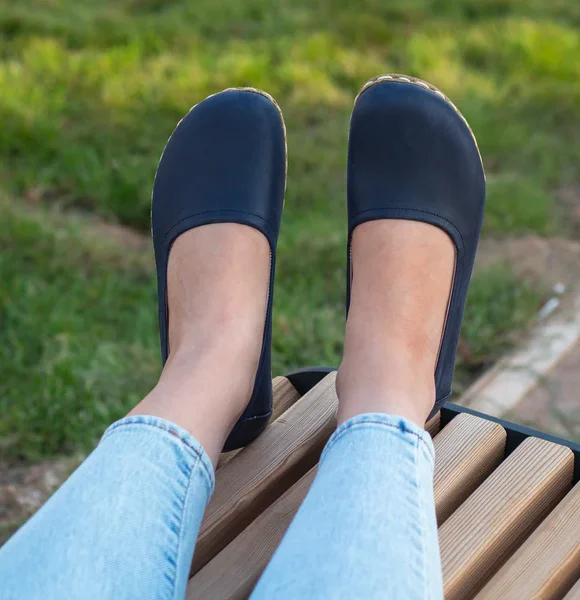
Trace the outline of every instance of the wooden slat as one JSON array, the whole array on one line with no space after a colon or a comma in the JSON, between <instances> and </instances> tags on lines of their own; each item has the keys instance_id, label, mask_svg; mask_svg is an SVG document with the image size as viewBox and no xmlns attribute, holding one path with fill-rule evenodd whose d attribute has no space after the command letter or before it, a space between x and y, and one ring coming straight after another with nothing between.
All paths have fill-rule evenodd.
<instances>
[{"instance_id":1,"label":"wooden slat","mask_svg":"<svg viewBox=\"0 0 580 600\"><path fill-rule=\"evenodd\" d=\"M315 466L280 498L273 503L238 536L191 578L188 588L188 598L203 598L219 600L231 600L242 599L248 596L281 540L293 517L307 493L316 472ZM425 428L432 436L439 430L440 420L439 413L427 423Z\"/></svg>"},{"instance_id":2,"label":"wooden slat","mask_svg":"<svg viewBox=\"0 0 580 600\"><path fill-rule=\"evenodd\" d=\"M440 428L441 415L442 414L438 413L428 421L425 426L426 431L433 437L439 432Z\"/></svg>"},{"instance_id":3,"label":"wooden slat","mask_svg":"<svg viewBox=\"0 0 580 600\"><path fill-rule=\"evenodd\" d=\"M273 410L270 422L274 421L293 405L300 397L300 395L288 379L285 377L278 376L272 380L273 392ZM235 450L227 453L222 453L218 462L217 469L219 469L232 459L240 450Z\"/></svg>"},{"instance_id":4,"label":"wooden slat","mask_svg":"<svg viewBox=\"0 0 580 600\"><path fill-rule=\"evenodd\" d=\"M458 415L434 438L435 454L434 494L438 522L440 526L496 467L503 459L505 450L506 432L502 425L468 414L464 413Z\"/></svg>"},{"instance_id":5,"label":"wooden slat","mask_svg":"<svg viewBox=\"0 0 580 600\"><path fill-rule=\"evenodd\" d=\"M222 452L218 460L216 471L220 469L232 459L240 452L240 449L236 449L229 452Z\"/></svg>"},{"instance_id":6,"label":"wooden slat","mask_svg":"<svg viewBox=\"0 0 580 600\"><path fill-rule=\"evenodd\" d=\"M241 451L217 472L215 491L205 513L198 538L191 572L196 572L221 550L270 504L311 468L316 464L324 445L336 426L336 412L338 404L335 388L336 373L333 372L300 399L278 419L269 425L261 436Z\"/></svg>"},{"instance_id":7,"label":"wooden slat","mask_svg":"<svg viewBox=\"0 0 580 600\"><path fill-rule=\"evenodd\" d=\"M485 587L477 597L481 600L519 600L523 598L531 600L550 600L562 597L580 576L580 484L578 484L539 526Z\"/></svg>"},{"instance_id":8,"label":"wooden slat","mask_svg":"<svg viewBox=\"0 0 580 600\"><path fill-rule=\"evenodd\" d=\"M285 377L278 376L274 378L272 382L273 388L273 410L271 418L271 423L277 419L300 399L300 395L290 381Z\"/></svg>"},{"instance_id":9,"label":"wooden slat","mask_svg":"<svg viewBox=\"0 0 580 600\"><path fill-rule=\"evenodd\" d=\"M273 413L270 422L274 421L293 405L300 397L300 395L291 383L286 377L279 376L273 379ZM432 437L438 433L440 428L440 412L433 416L424 427ZM234 450L234 451L223 453L220 456L217 467L219 469L232 459L240 450Z\"/></svg>"},{"instance_id":10,"label":"wooden slat","mask_svg":"<svg viewBox=\"0 0 580 600\"><path fill-rule=\"evenodd\" d=\"M564 600L580 600L580 581L578 581L568 593L564 598Z\"/></svg>"},{"instance_id":11,"label":"wooden slat","mask_svg":"<svg viewBox=\"0 0 580 600\"><path fill-rule=\"evenodd\" d=\"M187 600L243 600L248 597L285 533L290 523L307 493L316 473L316 466L304 476L280 498L270 506L237 537L190 580L187 590Z\"/></svg>"},{"instance_id":12,"label":"wooden slat","mask_svg":"<svg viewBox=\"0 0 580 600\"><path fill-rule=\"evenodd\" d=\"M573 467L573 455L570 449L536 438L527 438L446 521L439 529L439 535L446 600L460 600L472 598L564 495L571 486Z\"/></svg>"}]
</instances>

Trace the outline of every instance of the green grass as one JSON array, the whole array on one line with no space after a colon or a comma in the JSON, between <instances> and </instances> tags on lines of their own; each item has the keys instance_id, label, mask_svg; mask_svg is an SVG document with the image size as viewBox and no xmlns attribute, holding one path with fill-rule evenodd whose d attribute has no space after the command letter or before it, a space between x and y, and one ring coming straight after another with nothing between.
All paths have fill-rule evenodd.
<instances>
[{"instance_id":1,"label":"green grass","mask_svg":"<svg viewBox=\"0 0 580 600\"><path fill-rule=\"evenodd\" d=\"M90 447L105 425L125 411L154 381L158 369L152 261L96 233L72 213L79 210L146 232L149 226L150 190L159 155L178 119L202 97L229 86L254 85L275 95L285 113L290 154L289 179L279 254L275 308L274 373L309 364L339 363L344 317L345 175L348 122L354 95L366 79L383 72L404 72L429 80L450 95L474 127L487 168L489 189L485 236L501 236L531 232L549 236L561 230L561 212L554 199L558 188L578 185L580 113L580 5L574 0L364 0L354 3L343 0L238 0L101 0L0 0L0 192L5 216L0 234L0 363L3 367L0 382L0 453L29 458ZM514 332L526 324L537 307L541 291L524 286L512 274L500 267L478 277L469 302L460 358L459 386L513 342Z\"/></svg>"},{"instance_id":2,"label":"green grass","mask_svg":"<svg viewBox=\"0 0 580 600\"><path fill-rule=\"evenodd\" d=\"M3 187L16 195L86 208L146 231L148 224L150 188L159 155L177 120L199 99L226 86L250 84L267 89L279 99L287 119L291 157L287 220L299 219L305 208L327 218L343 218L346 128L354 95L365 80L379 72L400 71L426 78L448 92L473 125L492 181L509 182L510 206L506 206L506 183L490 185L489 204L496 217L487 225L490 232L520 231L525 226L545 232L554 223L550 192L557 186L576 183L580 146L574 142L580 123L580 15L573 0L549 5L512 0L475 1L365 0L354 5L343 0L271 2L265 0L173 2L122 0L96 3L85 0L0 0L0 82L3 92L0 102L0 173ZM532 221L518 219L523 205L531 203Z\"/></svg>"},{"instance_id":3,"label":"green grass","mask_svg":"<svg viewBox=\"0 0 580 600\"><path fill-rule=\"evenodd\" d=\"M498 355L510 349L518 339L522 328L529 324L531 317L538 312L540 300L544 297L542 286L518 280L507 265L499 264L477 272L472 281L467 302L461 334L461 343L458 358L458 370L460 377L463 371L477 372L494 362Z\"/></svg>"},{"instance_id":4,"label":"green grass","mask_svg":"<svg viewBox=\"0 0 580 600\"><path fill-rule=\"evenodd\" d=\"M125 252L80 225L78 220L66 220L42 211L33 212L2 202L3 226L0 230L0 268L3 283L0 292L0 363L3 367L0 382L0 454L37 458L43 455L89 448L104 425L123 414L151 385L159 369L154 305L156 296L152 282L151 265L138 254Z\"/></svg>"}]
</instances>

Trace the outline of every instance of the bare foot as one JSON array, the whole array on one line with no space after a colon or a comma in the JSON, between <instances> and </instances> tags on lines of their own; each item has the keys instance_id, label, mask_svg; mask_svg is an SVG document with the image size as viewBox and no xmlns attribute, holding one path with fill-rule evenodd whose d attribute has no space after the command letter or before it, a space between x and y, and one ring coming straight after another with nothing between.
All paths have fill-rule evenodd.
<instances>
[{"instance_id":1,"label":"bare foot","mask_svg":"<svg viewBox=\"0 0 580 600\"><path fill-rule=\"evenodd\" d=\"M350 309L346 327L344 357L336 378L339 401L338 424L358 414L376 412L398 415L409 419L423 427L435 401L435 386L434 375L450 294L455 261L455 248L447 233L427 223L404 220L376 220L361 224L354 231L351 244L353 273Z\"/></svg>"},{"instance_id":2,"label":"bare foot","mask_svg":"<svg viewBox=\"0 0 580 600\"><path fill-rule=\"evenodd\" d=\"M270 269L270 248L264 235L251 227L232 223L206 225L189 230L176 239L170 254L168 270L169 356L157 386L129 414L150 414L169 420L189 430L202 445L215 465L226 438L248 403L252 392L262 346Z\"/></svg>"}]
</instances>

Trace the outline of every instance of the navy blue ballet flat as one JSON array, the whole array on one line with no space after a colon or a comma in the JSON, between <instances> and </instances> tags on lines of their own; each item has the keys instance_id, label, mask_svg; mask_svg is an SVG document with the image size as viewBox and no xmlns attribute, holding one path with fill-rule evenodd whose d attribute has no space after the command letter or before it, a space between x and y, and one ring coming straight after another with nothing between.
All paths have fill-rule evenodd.
<instances>
[{"instance_id":1,"label":"navy blue ballet flat","mask_svg":"<svg viewBox=\"0 0 580 600\"><path fill-rule=\"evenodd\" d=\"M230 222L248 225L263 233L269 242L271 253L271 266L269 290L262 349L251 398L245 410L226 441L224 450L232 450L246 445L258 436L266 426L272 411L271 354L272 306L276 248L284 199L286 180L286 137L282 114L276 103L268 94L252 88L227 89L209 97L194 107L180 122L167 143L158 167L152 195L152 231L157 269L160 337L163 363L168 356L167 266L171 246L178 236L188 230L205 224Z\"/></svg>"},{"instance_id":2,"label":"navy blue ballet flat","mask_svg":"<svg viewBox=\"0 0 580 600\"><path fill-rule=\"evenodd\" d=\"M451 237L456 249L456 263L450 300L435 373L436 401L431 416L438 411L451 394L454 365L464 307L482 223L485 200L485 177L481 158L474 135L465 119L447 97L431 85L415 78L399 75L385 75L371 80L363 87L356 100L351 120L348 161L348 246L347 311L349 306L352 275L350 248L353 230L363 222L379 219L400 219L422 221L441 228Z\"/></svg>"}]
</instances>

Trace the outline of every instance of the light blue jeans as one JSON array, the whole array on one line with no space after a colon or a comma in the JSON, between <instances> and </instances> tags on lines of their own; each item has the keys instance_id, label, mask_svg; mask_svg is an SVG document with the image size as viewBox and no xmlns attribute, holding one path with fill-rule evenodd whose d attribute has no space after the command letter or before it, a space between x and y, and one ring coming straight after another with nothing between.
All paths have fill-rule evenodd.
<instances>
[{"instance_id":1,"label":"light blue jeans","mask_svg":"<svg viewBox=\"0 0 580 600\"><path fill-rule=\"evenodd\" d=\"M0 599L5 600L155 600L184 598L196 538L214 483L214 470L202 447L188 432L164 420L146 415L121 419L107 430L97 448L42 508L0 549ZM380 414L365 414L344 422L328 440L313 485L252 595L252 600L397 599L443 599L442 581L432 483L434 452L429 434L403 418Z\"/></svg>"}]
</instances>

